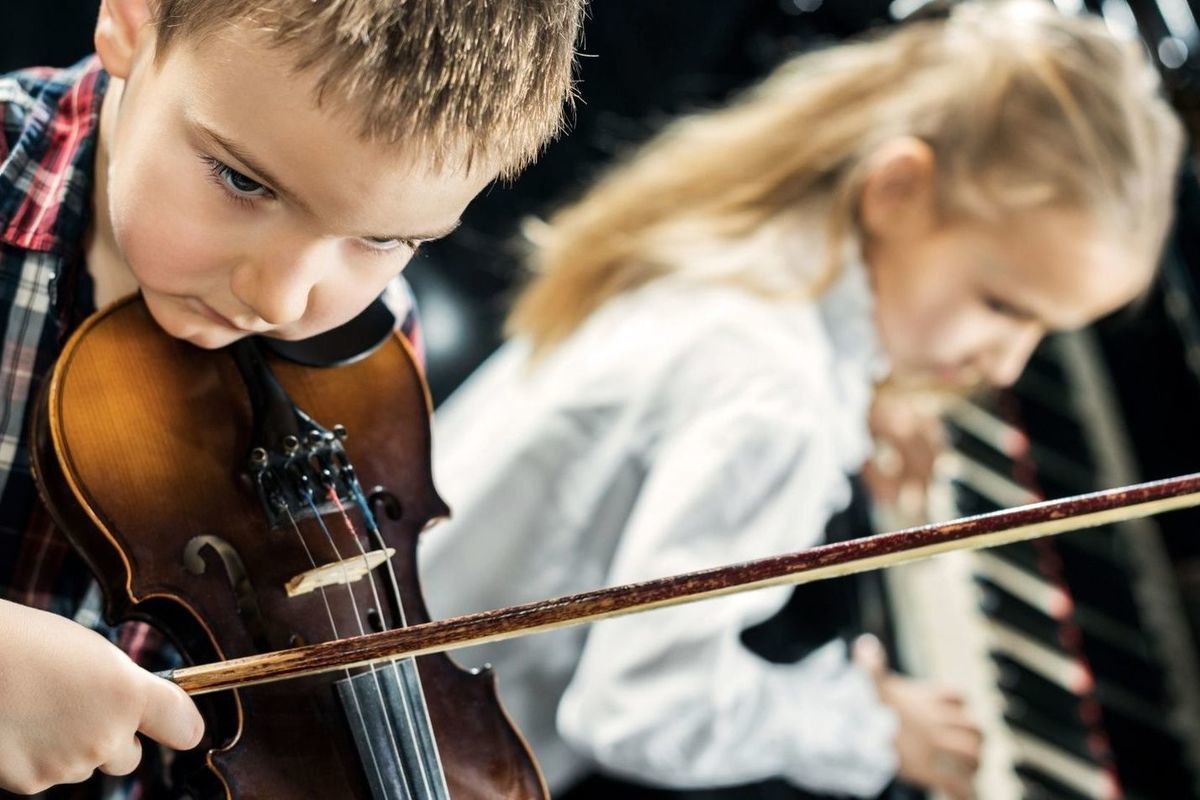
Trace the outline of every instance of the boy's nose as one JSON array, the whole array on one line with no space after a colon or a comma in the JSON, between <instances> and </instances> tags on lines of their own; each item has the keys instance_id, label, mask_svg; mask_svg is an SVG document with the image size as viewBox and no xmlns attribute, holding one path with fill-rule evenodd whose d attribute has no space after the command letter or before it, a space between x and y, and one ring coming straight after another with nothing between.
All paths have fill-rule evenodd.
<instances>
[{"instance_id":1,"label":"boy's nose","mask_svg":"<svg viewBox=\"0 0 1200 800\"><path fill-rule=\"evenodd\" d=\"M312 292L322 278L324 265L329 263L329 255L322 246L317 245L298 250L293 250L285 255L256 261L234 275L233 293L260 318L273 327L280 327L301 319L307 310Z\"/></svg>"}]
</instances>

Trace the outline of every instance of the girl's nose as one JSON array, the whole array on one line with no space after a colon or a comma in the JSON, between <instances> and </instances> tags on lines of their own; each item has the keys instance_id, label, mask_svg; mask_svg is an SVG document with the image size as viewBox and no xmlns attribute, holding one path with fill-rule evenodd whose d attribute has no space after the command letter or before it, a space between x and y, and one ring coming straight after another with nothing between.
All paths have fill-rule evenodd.
<instances>
[{"instance_id":1,"label":"girl's nose","mask_svg":"<svg viewBox=\"0 0 1200 800\"><path fill-rule=\"evenodd\" d=\"M984 366L984 376L989 384L999 387L1008 387L1017 381L1042 336L1042 331L1033 324L1017 334L1010 336L994 353Z\"/></svg>"}]
</instances>

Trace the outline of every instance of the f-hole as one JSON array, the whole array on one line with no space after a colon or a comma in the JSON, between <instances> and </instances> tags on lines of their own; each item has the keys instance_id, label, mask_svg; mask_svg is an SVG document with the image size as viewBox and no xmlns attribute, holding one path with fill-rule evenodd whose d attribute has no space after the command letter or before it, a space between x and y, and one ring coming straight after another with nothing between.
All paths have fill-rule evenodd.
<instances>
[{"instance_id":1,"label":"f-hole","mask_svg":"<svg viewBox=\"0 0 1200 800\"><path fill-rule=\"evenodd\" d=\"M215 535L194 536L185 547L183 558L183 567L192 575L202 575L208 570L204 552L207 548L219 557L234 594L238 614L259 651L266 652L272 650L268 640L265 622L252 585L245 570L243 562L235 548L225 540Z\"/></svg>"}]
</instances>

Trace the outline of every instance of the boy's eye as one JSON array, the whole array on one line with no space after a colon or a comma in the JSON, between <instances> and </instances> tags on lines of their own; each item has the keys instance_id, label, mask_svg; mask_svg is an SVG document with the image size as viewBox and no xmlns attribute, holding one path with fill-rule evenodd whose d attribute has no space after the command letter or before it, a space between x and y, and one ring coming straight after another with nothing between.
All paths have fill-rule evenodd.
<instances>
[{"instance_id":1,"label":"boy's eye","mask_svg":"<svg viewBox=\"0 0 1200 800\"><path fill-rule=\"evenodd\" d=\"M271 195L271 191L265 186L215 158L205 157L205 161L208 162L211 175L221 186L240 198L266 197Z\"/></svg>"},{"instance_id":2,"label":"boy's eye","mask_svg":"<svg viewBox=\"0 0 1200 800\"><path fill-rule=\"evenodd\" d=\"M237 191L247 194L254 194L266 189L262 185L242 174L228 167L225 179L228 184Z\"/></svg>"}]
</instances>

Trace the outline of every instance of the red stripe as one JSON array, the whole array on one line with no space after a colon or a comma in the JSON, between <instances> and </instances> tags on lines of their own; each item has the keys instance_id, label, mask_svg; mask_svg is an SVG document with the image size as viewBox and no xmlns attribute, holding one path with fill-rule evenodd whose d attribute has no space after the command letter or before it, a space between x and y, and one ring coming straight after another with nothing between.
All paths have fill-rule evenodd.
<instances>
[{"instance_id":1,"label":"red stripe","mask_svg":"<svg viewBox=\"0 0 1200 800\"><path fill-rule=\"evenodd\" d=\"M81 143L97 125L97 113L92 109L96 99L96 86L100 71L99 63L95 62L60 99L47 131L48 146L40 161L24 200L11 219L3 238L18 247L33 250L48 250L58 244L54 233L68 184L68 169ZM80 165L87 169L92 165Z\"/></svg>"}]
</instances>

